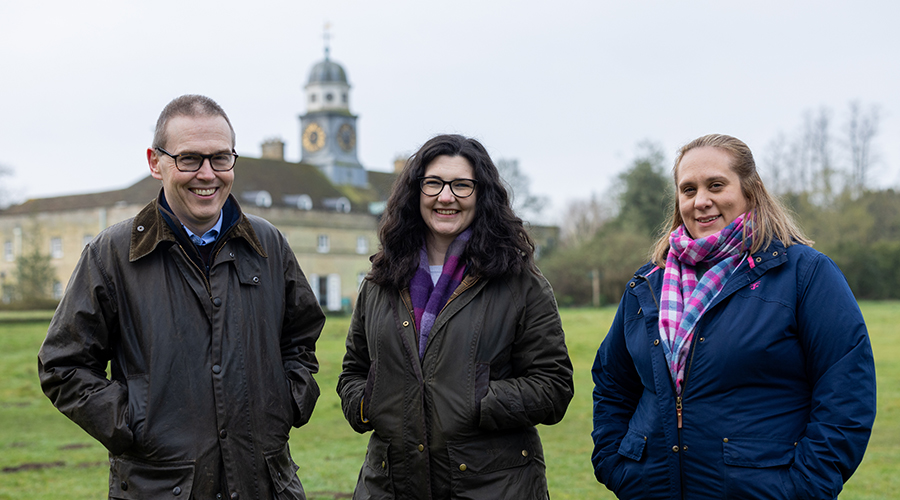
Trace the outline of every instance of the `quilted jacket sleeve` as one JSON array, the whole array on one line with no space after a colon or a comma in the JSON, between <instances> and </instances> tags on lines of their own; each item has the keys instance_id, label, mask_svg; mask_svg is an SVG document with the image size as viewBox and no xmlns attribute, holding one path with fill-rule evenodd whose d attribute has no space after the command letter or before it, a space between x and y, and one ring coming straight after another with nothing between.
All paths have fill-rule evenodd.
<instances>
[{"instance_id":1,"label":"quilted jacket sleeve","mask_svg":"<svg viewBox=\"0 0 900 500\"><path fill-rule=\"evenodd\" d=\"M844 277L835 264L824 255L818 254L803 263L799 271L797 322L801 340L806 356L806 368L812 389L811 415L803 437L798 444L790 476L802 499L835 499L845 482L860 464L869 439L876 412L876 386L873 354L863 317Z\"/></svg>"},{"instance_id":2,"label":"quilted jacket sleeve","mask_svg":"<svg viewBox=\"0 0 900 500\"><path fill-rule=\"evenodd\" d=\"M115 290L93 244L86 247L71 277L65 294L51 322L47 336L38 354L38 372L42 389L55 407L101 443L113 454L119 454L132 445L133 436L127 425L128 394L124 383L107 379L106 368L112 354L111 345L118 336L117 312L115 308Z\"/></svg>"}]
</instances>

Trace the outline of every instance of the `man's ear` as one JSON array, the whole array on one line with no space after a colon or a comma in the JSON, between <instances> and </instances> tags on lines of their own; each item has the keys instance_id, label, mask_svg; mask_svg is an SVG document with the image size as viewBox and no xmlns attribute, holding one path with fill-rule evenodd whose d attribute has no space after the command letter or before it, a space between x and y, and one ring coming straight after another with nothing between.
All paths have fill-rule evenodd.
<instances>
[{"instance_id":1,"label":"man's ear","mask_svg":"<svg viewBox=\"0 0 900 500\"><path fill-rule=\"evenodd\" d=\"M151 171L151 176L157 179L162 180L162 175L160 170L159 161L159 157L157 153L154 148L148 148L146 153L147 155L147 159L150 171Z\"/></svg>"}]
</instances>

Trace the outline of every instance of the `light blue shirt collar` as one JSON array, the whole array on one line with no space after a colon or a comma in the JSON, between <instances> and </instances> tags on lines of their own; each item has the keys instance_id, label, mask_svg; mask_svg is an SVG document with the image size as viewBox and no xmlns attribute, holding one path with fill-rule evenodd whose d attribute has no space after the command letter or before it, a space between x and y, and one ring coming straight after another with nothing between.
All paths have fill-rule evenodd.
<instances>
[{"instance_id":1,"label":"light blue shirt collar","mask_svg":"<svg viewBox=\"0 0 900 500\"><path fill-rule=\"evenodd\" d=\"M215 225L201 236L196 235L184 225L183 226L189 237L194 244L200 246L211 244L216 240L221 230L223 219L223 213L220 209L220 215Z\"/></svg>"}]
</instances>

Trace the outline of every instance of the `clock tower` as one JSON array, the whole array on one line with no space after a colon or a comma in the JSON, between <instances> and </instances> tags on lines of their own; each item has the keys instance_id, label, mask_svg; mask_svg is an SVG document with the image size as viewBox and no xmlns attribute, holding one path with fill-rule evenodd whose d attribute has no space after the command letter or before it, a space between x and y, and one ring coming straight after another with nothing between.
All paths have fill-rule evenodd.
<instances>
[{"instance_id":1,"label":"clock tower","mask_svg":"<svg viewBox=\"0 0 900 500\"><path fill-rule=\"evenodd\" d=\"M334 184L346 184L363 187L368 186L367 173L357 158L357 131L356 124L357 116L351 113L349 105L350 89L344 68L329 59L329 48L326 42L324 60L314 65L310 72L308 82L305 87L307 107L307 113L300 116L301 130L301 162L317 166Z\"/></svg>"}]
</instances>

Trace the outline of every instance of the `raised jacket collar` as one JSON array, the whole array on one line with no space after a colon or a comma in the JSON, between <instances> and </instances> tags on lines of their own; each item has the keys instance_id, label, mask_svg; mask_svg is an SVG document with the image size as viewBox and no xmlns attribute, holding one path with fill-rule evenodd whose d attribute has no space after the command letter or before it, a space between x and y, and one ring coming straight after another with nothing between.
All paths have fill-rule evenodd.
<instances>
[{"instance_id":1,"label":"raised jacket collar","mask_svg":"<svg viewBox=\"0 0 900 500\"><path fill-rule=\"evenodd\" d=\"M160 212L160 198L162 194L162 189L155 200L144 207L133 220L129 253L129 262L134 262L152 253L160 243L165 242L177 244L179 240ZM249 220L241 210L237 200L230 194L227 203L232 203L239 214L237 222L229 228L223 229L224 233L219 236L216 244L217 248L226 241L235 238L243 238L257 254L265 258L267 255Z\"/></svg>"}]
</instances>

